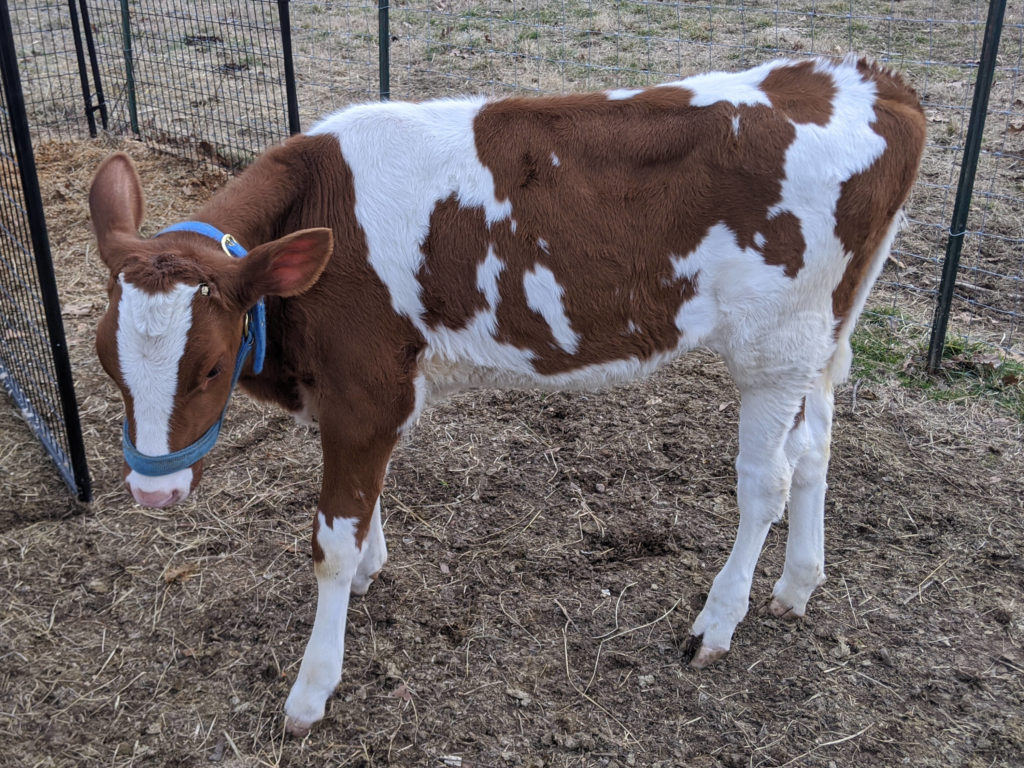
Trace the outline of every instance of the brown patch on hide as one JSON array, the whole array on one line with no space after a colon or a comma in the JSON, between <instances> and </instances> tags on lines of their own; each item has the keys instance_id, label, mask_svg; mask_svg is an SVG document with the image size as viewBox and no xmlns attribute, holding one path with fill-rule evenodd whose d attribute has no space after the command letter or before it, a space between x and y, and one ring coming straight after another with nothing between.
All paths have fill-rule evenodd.
<instances>
[{"instance_id":1,"label":"brown patch on hide","mask_svg":"<svg viewBox=\"0 0 1024 768\"><path fill-rule=\"evenodd\" d=\"M875 84L877 91L873 128L885 141L886 147L882 155L866 170L853 176L843 183L836 209L836 234L845 249L852 257L832 298L834 316L841 321L848 316L877 258L886 257L877 253L894 219L902 208L916 177L925 141L926 123L917 95L897 74L861 59L857 66L861 75Z\"/></svg>"},{"instance_id":2,"label":"brown patch on hide","mask_svg":"<svg viewBox=\"0 0 1024 768\"><path fill-rule=\"evenodd\" d=\"M511 98L485 105L475 120L477 154L494 176L496 198L511 201L516 231L502 221L491 233L497 256L505 265L499 279L498 339L535 353L535 370L546 375L631 357L644 360L677 347L681 335L674 322L680 307L697 292L691 280L676 277L672 259L691 254L714 224L722 223L733 232L740 247L755 248L755 235L764 233L766 261L783 264L790 277L801 267L799 229L785 214L769 220L769 209L780 200L785 154L796 134L786 117L765 106L738 107L722 101L706 107L692 107L690 91L672 86L651 88L625 100L610 100L603 94L541 98ZM548 267L564 290L563 307L580 342L573 356L556 346L545 321L527 306L522 277L537 265ZM738 113L744 129L737 136L732 129L732 118ZM467 261L481 256L466 254Z\"/></svg>"},{"instance_id":3,"label":"brown patch on hide","mask_svg":"<svg viewBox=\"0 0 1024 768\"><path fill-rule=\"evenodd\" d=\"M796 123L810 123L823 126L830 121L833 111L833 99L836 93L836 87L832 78L827 72L816 71L814 61L804 61L788 66L774 68L762 82L761 89L771 100L773 108Z\"/></svg>"},{"instance_id":4,"label":"brown patch on hide","mask_svg":"<svg viewBox=\"0 0 1024 768\"><path fill-rule=\"evenodd\" d=\"M801 399L800 407L795 417L792 429L796 429L804 422L806 415L806 396Z\"/></svg>"},{"instance_id":5,"label":"brown patch on hide","mask_svg":"<svg viewBox=\"0 0 1024 768\"><path fill-rule=\"evenodd\" d=\"M442 325L455 330L463 328L474 315L487 307L486 297L477 289L477 268L486 256L489 240L483 208L462 208L454 194L445 200L437 202L431 216L429 232L421 248L424 259L416 278L422 287L421 300L424 308L423 319L432 329Z\"/></svg>"},{"instance_id":6,"label":"brown patch on hide","mask_svg":"<svg viewBox=\"0 0 1024 768\"><path fill-rule=\"evenodd\" d=\"M804 264L803 254L807 246L802 234L800 221L791 211L785 211L767 219L763 232L765 239L763 246L759 249L766 264L783 266L785 276L791 278L795 277Z\"/></svg>"},{"instance_id":7,"label":"brown patch on hide","mask_svg":"<svg viewBox=\"0 0 1024 768\"><path fill-rule=\"evenodd\" d=\"M319 509L315 515L314 513L311 539L312 549L312 559L315 564L323 562L325 555L323 550L318 540L320 527Z\"/></svg>"}]
</instances>

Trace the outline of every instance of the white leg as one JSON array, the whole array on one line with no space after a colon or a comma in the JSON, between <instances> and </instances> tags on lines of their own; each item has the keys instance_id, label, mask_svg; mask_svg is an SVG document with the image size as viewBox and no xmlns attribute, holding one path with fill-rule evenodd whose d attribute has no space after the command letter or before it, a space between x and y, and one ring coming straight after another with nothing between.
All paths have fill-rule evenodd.
<instances>
[{"instance_id":1,"label":"white leg","mask_svg":"<svg viewBox=\"0 0 1024 768\"><path fill-rule=\"evenodd\" d=\"M371 519L370 527L363 545L358 566L352 582L352 593L358 595L365 595L387 560L387 548L382 525L380 499L378 498L375 505Z\"/></svg>"},{"instance_id":2,"label":"white leg","mask_svg":"<svg viewBox=\"0 0 1024 768\"><path fill-rule=\"evenodd\" d=\"M737 460L737 494L740 516L737 537L727 562L715 578L704 607L694 622L692 635L701 639L701 646L691 662L694 666L702 667L721 657L729 650L734 629L746 614L754 571L770 525L782 515L793 471L785 454L784 445L800 404L799 388L791 389L752 389L742 392L739 437L740 448Z\"/></svg>"},{"instance_id":3,"label":"white leg","mask_svg":"<svg viewBox=\"0 0 1024 768\"><path fill-rule=\"evenodd\" d=\"M302 736L324 715L326 701L341 680L344 651L344 639L350 592L359 557L355 536L356 521L342 518L335 518L329 527L323 513L318 511L315 541L323 555L322 561L313 563L318 586L318 598L314 624L300 667L298 675L285 704L286 727L292 734Z\"/></svg>"},{"instance_id":4,"label":"white leg","mask_svg":"<svg viewBox=\"0 0 1024 768\"><path fill-rule=\"evenodd\" d=\"M790 442L799 442L802 449L796 459L789 503L789 529L783 573L773 590L773 597L770 609L774 615L789 618L797 618L804 615L807 602L813 590L825 581L824 558L824 504L834 402L831 384L823 379L807 397L803 422L787 442L787 454L791 453Z\"/></svg>"}]
</instances>

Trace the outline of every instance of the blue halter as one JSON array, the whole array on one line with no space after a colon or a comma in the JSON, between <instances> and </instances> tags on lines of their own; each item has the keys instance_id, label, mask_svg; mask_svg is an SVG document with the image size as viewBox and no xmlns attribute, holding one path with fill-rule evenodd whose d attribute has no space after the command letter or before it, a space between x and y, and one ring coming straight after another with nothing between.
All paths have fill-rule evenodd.
<instances>
[{"instance_id":1,"label":"blue halter","mask_svg":"<svg viewBox=\"0 0 1024 768\"><path fill-rule=\"evenodd\" d=\"M237 355L228 398L218 419L203 435L190 445L180 450L159 456L151 456L140 453L131 442L127 421L124 422L122 444L125 460L131 469L142 475L155 477L167 475L190 467L206 455L215 444L234 388L249 354L253 352L253 370L257 375L262 371L266 348L266 319L264 302L262 298L246 314L240 348ZM235 258L244 258L248 253L233 237L208 224L200 222L183 222L171 226L159 232L156 236L175 231L187 231L203 235L215 240L220 244L225 253Z\"/></svg>"}]
</instances>

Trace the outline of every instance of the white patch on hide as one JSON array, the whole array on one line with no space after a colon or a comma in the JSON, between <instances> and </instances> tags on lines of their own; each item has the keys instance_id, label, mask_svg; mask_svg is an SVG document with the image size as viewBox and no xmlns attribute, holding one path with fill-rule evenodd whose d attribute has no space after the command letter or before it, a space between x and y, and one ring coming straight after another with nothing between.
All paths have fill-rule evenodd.
<instances>
[{"instance_id":1,"label":"white patch on hide","mask_svg":"<svg viewBox=\"0 0 1024 768\"><path fill-rule=\"evenodd\" d=\"M643 89L613 89L605 92L609 100L627 100L641 93Z\"/></svg>"},{"instance_id":2,"label":"white patch on hide","mask_svg":"<svg viewBox=\"0 0 1024 768\"><path fill-rule=\"evenodd\" d=\"M127 282L122 274L118 278L122 292L118 307L117 350L120 368L124 382L132 398L135 429L135 446L140 453L158 457L169 452L170 424L178 382L179 364L185 348L192 321L191 304L198 285L177 284L167 292L150 294ZM190 468L160 478L156 481L132 471L127 480L132 487L147 492L178 489L183 499L188 492L192 476Z\"/></svg>"},{"instance_id":3,"label":"white patch on hide","mask_svg":"<svg viewBox=\"0 0 1024 768\"><path fill-rule=\"evenodd\" d=\"M536 265L533 270L525 272L523 280L526 301L530 309L542 316L550 328L558 346L570 354L575 354L578 347L579 337L572 329L563 304L564 289L557 281L552 271L544 266Z\"/></svg>"}]
</instances>

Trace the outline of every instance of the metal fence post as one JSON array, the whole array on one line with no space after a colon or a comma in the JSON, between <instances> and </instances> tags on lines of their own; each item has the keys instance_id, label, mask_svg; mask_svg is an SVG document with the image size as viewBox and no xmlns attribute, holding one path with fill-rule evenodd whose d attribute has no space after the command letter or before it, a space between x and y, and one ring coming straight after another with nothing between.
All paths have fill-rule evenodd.
<instances>
[{"instance_id":1,"label":"metal fence post","mask_svg":"<svg viewBox=\"0 0 1024 768\"><path fill-rule=\"evenodd\" d=\"M991 0L989 8L964 151L939 291L939 296L932 325L927 362L927 370L934 373L940 366L956 280L958 266L969 213L983 132L1006 4L1005 0Z\"/></svg>"},{"instance_id":2,"label":"metal fence post","mask_svg":"<svg viewBox=\"0 0 1024 768\"><path fill-rule=\"evenodd\" d=\"M378 32L380 100L385 101L390 100L390 42L389 19L389 0L378 0Z\"/></svg>"},{"instance_id":3,"label":"metal fence post","mask_svg":"<svg viewBox=\"0 0 1024 768\"><path fill-rule=\"evenodd\" d=\"M82 25L92 73L93 87L95 91L96 103L91 110L99 112L101 124L105 131L108 127L108 117L107 106L105 101L92 27L90 20L87 0L79 0Z\"/></svg>"},{"instance_id":4,"label":"metal fence post","mask_svg":"<svg viewBox=\"0 0 1024 768\"><path fill-rule=\"evenodd\" d=\"M294 135L301 132L292 48L289 0L278 0L278 4L283 58L288 115L289 133Z\"/></svg>"},{"instance_id":5,"label":"metal fence post","mask_svg":"<svg viewBox=\"0 0 1024 768\"><path fill-rule=\"evenodd\" d=\"M75 0L68 0L69 17L71 24L80 82L85 110L85 114L89 129L90 136L96 138L97 130L91 93L86 66L85 55L83 47L81 26Z\"/></svg>"},{"instance_id":6,"label":"metal fence post","mask_svg":"<svg viewBox=\"0 0 1024 768\"><path fill-rule=\"evenodd\" d=\"M127 97L131 129L134 134L139 135L140 133L138 120L134 68L132 37L128 0L120 0L122 35Z\"/></svg>"}]
</instances>

